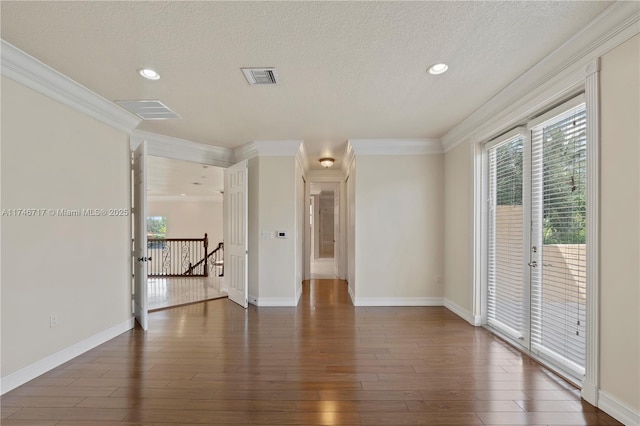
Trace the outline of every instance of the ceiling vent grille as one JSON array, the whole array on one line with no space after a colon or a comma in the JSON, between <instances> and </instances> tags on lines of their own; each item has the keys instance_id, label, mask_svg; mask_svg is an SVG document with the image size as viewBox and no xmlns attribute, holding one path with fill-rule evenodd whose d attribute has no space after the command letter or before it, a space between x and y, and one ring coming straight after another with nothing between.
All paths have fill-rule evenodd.
<instances>
[{"instance_id":1,"label":"ceiling vent grille","mask_svg":"<svg viewBox=\"0 0 640 426\"><path fill-rule=\"evenodd\" d=\"M133 101L114 101L120 106L144 120L150 120L173 119L181 118L180 116L169 108L159 100L137 100Z\"/></svg>"},{"instance_id":2,"label":"ceiling vent grille","mask_svg":"<svg viewBox=\"0 0 640 426\"><path fill-rule=\"evenodd\" d=\"M280 83L277 72L275 68L242 68L242 72L250 85L276 85Z\"/></svg>"}]
</instances>

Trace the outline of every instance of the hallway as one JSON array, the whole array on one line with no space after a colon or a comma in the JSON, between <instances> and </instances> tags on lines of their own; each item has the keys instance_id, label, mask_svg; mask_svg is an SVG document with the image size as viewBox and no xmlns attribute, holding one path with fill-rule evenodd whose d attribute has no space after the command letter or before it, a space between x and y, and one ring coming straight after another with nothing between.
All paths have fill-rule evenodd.
<instances>
[{"instance_id":1,"label":"hallway","mask_svg":"<svg viewBox=\"0 0 640 426\"><path fill-rule=\"evenodd\" d=\"M499 424L618 424L613 418L585 403L581 403L576 389L483 329L473 327L443 307L352 307L344 280L306 281L298 308L250 308L246 311L225 298L152 313L147 334L136 328L2 396L2 425L163 425L226 424L266 425Z\"/></svg>"}]
</instances>

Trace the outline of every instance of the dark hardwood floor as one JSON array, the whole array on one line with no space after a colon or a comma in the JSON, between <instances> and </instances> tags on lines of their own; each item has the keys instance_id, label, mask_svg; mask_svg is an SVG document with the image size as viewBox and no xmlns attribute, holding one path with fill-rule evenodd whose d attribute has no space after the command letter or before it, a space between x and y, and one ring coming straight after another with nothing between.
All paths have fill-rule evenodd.
<instances>
[{"instance_id":1,"label":"dark hardwood floor","mask_svg":"<svg viewBox=\"0 0 640 426\"><path fill-rule=\"evenodd\" d=\"M136 328L2 396L2 425L200 425L204 424L289 425L527 424L600 425L620 424L611 417L580 400L578 390L481 328L473 327L442 307L353 308L344 281L323 280L305 283L302 299L297 308L250 308L245 311L226 298L152 313L147 334Z\"/></svg>"}]
</instances>

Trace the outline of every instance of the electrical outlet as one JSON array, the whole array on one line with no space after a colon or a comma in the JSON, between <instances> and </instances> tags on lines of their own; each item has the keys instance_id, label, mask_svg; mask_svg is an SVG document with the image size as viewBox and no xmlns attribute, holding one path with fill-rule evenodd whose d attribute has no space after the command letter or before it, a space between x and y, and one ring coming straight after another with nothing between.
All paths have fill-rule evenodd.
<instances>
[{"instance_id":1,"label":"electrical outlet","mask_svg":"<svg viewBox=\"0 0 640 426\"><path fill-rule=\"evenodd\" d=\"M58 318L57 314L51 314L50 317L50 328L56 327L58 324Z\"/></svg>"}]
</instances>

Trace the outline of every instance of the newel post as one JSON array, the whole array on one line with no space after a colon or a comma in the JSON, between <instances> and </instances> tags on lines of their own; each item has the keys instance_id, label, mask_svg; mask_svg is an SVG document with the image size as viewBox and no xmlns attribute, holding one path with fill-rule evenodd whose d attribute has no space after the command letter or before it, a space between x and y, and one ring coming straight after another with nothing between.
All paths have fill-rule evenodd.
<instances>
[{"instance_id":1,"label":"newel post","mask_svg":"<svg viewBox=\"0 0 640 426\"><path fill-rule=\"evenodd\" d=\"M204 276L208 278L208 237L207 233L205 233L204 238Z\"/></svg>"}]
</instances>

